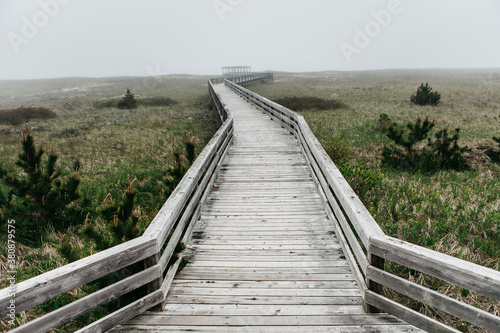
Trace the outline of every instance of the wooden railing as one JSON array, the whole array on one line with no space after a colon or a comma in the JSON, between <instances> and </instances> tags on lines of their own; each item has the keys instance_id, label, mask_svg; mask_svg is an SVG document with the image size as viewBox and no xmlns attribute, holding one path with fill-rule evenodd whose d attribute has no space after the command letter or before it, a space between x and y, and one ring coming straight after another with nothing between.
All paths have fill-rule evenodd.
<instances>
[{"instance_id":1,"label":"wooden railing","mask_svg":"<svg viewBox=\"0 0 500 333\"><path fill-rule=\"evenodd\" d=\"M274 79L274 74L271 72L264 72L260 73L252 73L223 78L223 80L228 80L232 82L241 86L244 86L256 83L269 83L273 81Z\"/></svg>"},{"instance_id":2,"label":"wooden railing","mask_svg":"<svg viewBox=\"0 0 500 333\"><path fill-rule=\"evenodd\" d=\"M110 329L122 322L153 307L160 309L182 258L182 253L174 264L168 265L178 243L186 240L194 224L200 214L201 205L206 199L233 138L233 119L213 89L212 82L209 81L209 89L222 125L198 157L142 236L132 240L17 284L14 296L8 288L0 290L0 319L6 318L12 299L15 303L15 313L26 310L120 270L142 262L144 269L130 275L108 286L14 329L10 332L46 332L128 293L147 287L146 295L83 328L77 332L102 332Z\"/></svg>"},{"instance_id":3,"label":"wooden railing","mask_svg":"<svg viewBox=\"0 0 500 333\"><path fill-rule=\"evenodd\" d=\"M248 90L233 82L238 80L226 80L224 84L249 102L257 106L299 139L314 179L325 204L327 212L335 227L341 244L350 263L357 282L363 292L365 307L369 312L384 311L389 313L429 332L459 332L446 325L413 310L384 296L382 286L388 288L480 327L496 332L500 332L500 317L464 303L417 284L396 276L384 270L386 260L432 276L496 300L500 300L500 272L477 265L412 244L386 236L364 206L320 144L301 115Z\"/></svg>"}]
</instances>

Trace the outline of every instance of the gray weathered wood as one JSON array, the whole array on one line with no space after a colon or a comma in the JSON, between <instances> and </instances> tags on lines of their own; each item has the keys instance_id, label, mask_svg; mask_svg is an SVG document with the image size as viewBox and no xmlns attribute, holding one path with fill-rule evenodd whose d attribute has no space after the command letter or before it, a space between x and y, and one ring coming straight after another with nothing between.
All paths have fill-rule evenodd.
<instances>
[{"instance_id":1,"label":"gray weathered wood","mask_svg":"<svg viewBox=\"0 0 500 333\"><path fill-rule=\"evenodd\" d=\"M162 290L160 289L130 304L83 328L77 331L76 333L99 333L108 331L120 323L129 319L147 310L162 301L164 296Z\"/></svg>"},{"instance_id":2,"label":"gray weathered wood","mask_svg":"<svg viewBox=\"0 0 500 333\"><path fill-rule=\"evenodd\" d=\"M113 300L150 282L160 277L160 271L159 266L153 266L127 278L67 305L12 330L9 332L16 333L22 333L45 332L57 327L77 317Z\"/></svg>"},{"instance_id":3,"label":"gray weathered wood","mask_svg":"<svg viewBox=\"0 0 500 333\"><path fill-rule=\"evenodd\" d=\"M369 279L414 299L439 309L454 316L462 319L468 322L491 331L494 331L500 328L500 318L492 314L454 299L442 294L391 274L371 266L369 266L367 275Z\"/></svg>"},{"instance_id":4,"label":"gray weathered wood","mask_svg":"<svg viewBox=\"0 0 500 333\"><path fill-rule=\"evenodd\" d=\"M453 257L412 244L391 237L386 236L382 237L374 237L370 239L370 244L369 251L385 259L433 276L478 293L495 299L500 301L500 272Z\"/></svg>"},{"instance_id":5,"label":"gray weathered wood","mask_svg":"<svg viewBox=\"0 0 500 333\"><path fill-rule=\"evenodd\" d=\"M92 281L151 256L155 253L155 240L148 237L142 236L133 240L98 253L20 283L16 285L16 312L23 311ZM0 290L0 318L5 318L7 306L10 300L7 289Z\"/></svg>"},{"instance_id":6,"label":"gray weathered wood","mask_svg":"<svg viewBox=\"0 0 500 333\"><path fill-rule=\"evenodd\" d=\"M123 326L112 331L112 333L149 332L153 332L157 333L164 332L174 333L193 332L203 332L232 333L236 332L269 333L285 332L292 333L300 333L309 332L322 333L326 332L333 333L416 333L424 332L409 325L355 325L325 326L254 326L250 327L246 326L194 326L184 325L180 326L172 325L168 326L148 325L134 325L132 326Z\"/></svg>"},{"instance_id":7,"label":"gray weathered wood","mask_svg":"<svg viewBox=\"0 0 500 333\"><path fill-rule=\"evenodd\" d=\"M217 132L198 157L164 205L144 233L145 236L155 237L157 240L157 247L158 251L162 246L169 234L173 225L198 183L198 179L202 176L210 160L216 153L217 149L225 139L233 125L233 121L230 116L228 119Z\"/></svg>"},{"instance_id":8,"label":"gray weathered wood","mask_svg":"<svg viewBox=\"0 0 500 333\"><path fill-rule=\"evenodd\" d=\"M428 332L437 333L459 333L460 331L454 329L426 316L397 303L371 291L372 290L367 290L365 296L365 301L371 305L395 316L407 322Z\"/></svg>"}]
</instances>

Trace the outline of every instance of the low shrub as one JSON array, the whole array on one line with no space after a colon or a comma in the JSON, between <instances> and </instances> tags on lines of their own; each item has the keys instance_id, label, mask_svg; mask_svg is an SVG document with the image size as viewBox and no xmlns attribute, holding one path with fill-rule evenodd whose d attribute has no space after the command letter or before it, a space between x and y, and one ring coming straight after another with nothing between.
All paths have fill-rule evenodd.
<instances>
[{"instance_id":1,"label":"low shrub","mask_svg":"<svg viewBox=\"0 0 500 333\"><path fill-rule=\"evenodd\" d=\"M144 98L140 99L137 101L139 105L146 106L154 107L165 106L170 106L175 105L179 102L171 98L167 97L151 97L149 98Z\"/></svg>"},{"instance_id":2,"label":"low shrub","mask_svg":"<svg viewBox=\"0 0 500 333\"><path fill-rule=\"evenodd\" d=\"M20 108L5 110L0 110L0 123L10 125L19 125L27 122L32 119L52 119L57 117L56 113L48 108L40 107L18 107Z\"/></svg>"},{"instance_id":3,"label":"low shrub","mask_svg":"<svg viewBox=\"0 0 500 333\"><path fill-rule=\"evenodd\" d=\"M137 99L134 96L133 99L135 102L135 107L133 107L134 102L130 102L133 98L125 96L120 99L116 98L111 98L98 101L93 103L94 107L99 109L108 108L132 109L138 106L161 107L161 106L166 107L178 104L178 102L171 98L158 96L145 98L141 98ZM127 93L131 92L128 89ZM132 107L128 107L130 104ZM130 93L132 96L134 95Z\"/></svg>"},{"instance_id":4,"label":"low shrub","mask_svg":"<svg viewBox=\"0 0 500 333\"><path fill-rule=\"evenodd\" d=\"M182 179L183 175L184 175L195 160L195 148L196 136L191 136L189 132L185 132L184 139L184 145L183 149L178 146L174 152L174 162L172 166L167 170L167 173L163 180L165 187L165 196L167 199L177 186Z\"/></svg>"},{"instance_id":5,"label":"low shrub","mask_svg":"<svg viewBox=\"0 0 500 333\"><path fill-rule=\"evenodd\" d=\"M486 155L495 163L500 163L500 137L494 137L492 138L498 145L498 149L491 148L485 151Z\"/></svg>"},{"instance_id":6,"label":"low shrub","mask_svg":"<svg viewBox=\"0 0 500 333\"><path fill-rule=\"evenodd\" d=\"M120 109L136 109L137 107L137 102L134 96L128 88L126 94L119 102L118 100L117 107Z\"/></svg>"},{"instance_id":7,"label":"low shrub","mask_svg":"<svg viewBox=\"0 0 500 333\"><path fill-rule=\"evenodd\" d=\"M418 89L416 95L411 96L411 102L415 103L415 104L423 106L424 105L431 105L435 106L435 105L439 104L441 96L438 92L432 92L432 89L427 82L425 86L424 86L423 82L420 87Z\"/></svg>"},{"instance_id":8,"label":"low shrub","mask_svg":"<svg viewBox=\"0 0 500 333\"><path fill-rule=\"evenodd\" d=\"M140 235L141 231L137 225L139 219L138 208L134 208L134 203L137 192L135 189L136 177L132 181L128 178L128 185L121 198L118 202L114 200L110 193L105 199L102 204L98 209L98 212L105 221L105 226L104 230L99 230L98 226L91 224L87 222L84 226L83 232L88 237L95 241L97 249L101 251L124 242L135 238Z\"/></svg>"},{"instance_id":9,"label":"low shrub","mask_svg":"<svg viewBox=\"0 0 500 333\"><path fill-rule=\"evenodd\" d=\"M321 142L322 145L326 152L332 160L335 163L339 162L343 160L348 160L352 154L352 150L347 143L343 140L337 137L331 137L326 140Z\"/></svg>"},{"instance_id":10,"label":"low shrub","mask_svg":"<svg viewBox=\"0 0 500 333\"><path fill-rule=\"evenodd\" d=\"M379 172L369 166L358 163L352 165L347 161L341 161L336 164L340 171L351 187L362 200L366 199L366 194L379 186L382 181L383 177Z\"/></svg>"},{"instance_id":11,"label":"low shrub","mask_svg":"<svg viewBox=\"0 0 500 333\"><path fill-rule=\"evenodd\" d=\"M374 126L375 130L381 131L386 133L389 126L391 122L391 118L385 113L383 113L379 115L379 119L378 120Z\"/></svg>"},{"instance_id":12,"label":"low shrub","mask_svg":"<svg viewBox=\"0 0 500 333\"><path fill-rule=\"evenodd\" d=\"M273 101L288 108L295 111L300 111L313 109L320 110L334 110L343 108L347 108L347 105L337 100L329 100L321 98L309 96L304 97L288 97L280 98Z\"/></svg>"},{"instance_id":13,"label":"low shrub","mask_svg":"<svg viewBox=\"0 0 500 333\"><path fill-rule=\"evenodd\" d=\"M41 246L47 228L51 227L58 232L64 232L71 224L78 224L78 216L81 209L77 203L80 199L79 188L80 181L78 173L79 167L78 161L75 162L72 174L64 175L62 170L57 167L58 156L52 151L46 159L43 158L45 152L42 147L36 148L33 137L28 126L22 134L22 149L16 164L21 170L6 171L0 164L0 187L8 188L8 195L0 194L0 210L11 216L17 216L18 229L19 233L15 235L19 242L29 246Z\"/></svg>"},{"instance_id":14,"label":"low shrub","mask_svg":"<svg viewBox=\"0 0 500 333\"><path fill-rule=\"evenodd\" d=\"M466 147L460 147L458 143L460 128L455 129L455 134L449 137L447 127L434 134L435 139L428 138L435 125L434 121L429 121L427 116L423 122L420 117L413 123L408 122L406 129L393 122L389 126L387 135L394 143L384 147L382 154L382 164L397 169L412 171L433 172L439 170L451 169L461 171L471 169L462 154L470 149ZM421 148L416 146L427 138L427 145Z\"/></svg>"}]
</instances>

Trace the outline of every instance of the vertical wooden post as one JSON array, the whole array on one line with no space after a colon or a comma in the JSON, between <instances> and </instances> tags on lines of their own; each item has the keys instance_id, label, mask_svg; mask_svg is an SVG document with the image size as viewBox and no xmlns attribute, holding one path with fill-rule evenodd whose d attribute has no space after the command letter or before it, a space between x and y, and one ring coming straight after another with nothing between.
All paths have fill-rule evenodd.
<instances>
[{"instance_id":1,"label":"vertical wooden post","mask_svg":"<svg viewBox=\"0 0 500 333\"><path fill-rule=\"evenodd\" d=\"M147 289L147 293L149 294L161 288L163 282L163 278L161 277L158 279L154 280L146 285ZM155 265L159 263L160 257L160 255L161 254L157 253L152 256L144 260L144 268L146 269ZM158 312L163 311L163 305L164 301L161 301L163 302L151 308L150 311L156 311Z\"/></svg>"},{"instance_id":2,"label":"vertical wooden post","mask_svg":"<svg viewBox=\"0 0 500 333\"><path fill-rule=\"evenodd\" d=\"M380 269L384 271L385 259L382 258L375 255L369 252L368 257L368 258L370 265ZM383 295L383 286L369 279L367 275L366 280L367 286L369 290L381 295ZM364 305L365 311L368 313L378 313L382 312L379 309L368 304L367 304L365 300Z\"/></svg>"}]
</instances>

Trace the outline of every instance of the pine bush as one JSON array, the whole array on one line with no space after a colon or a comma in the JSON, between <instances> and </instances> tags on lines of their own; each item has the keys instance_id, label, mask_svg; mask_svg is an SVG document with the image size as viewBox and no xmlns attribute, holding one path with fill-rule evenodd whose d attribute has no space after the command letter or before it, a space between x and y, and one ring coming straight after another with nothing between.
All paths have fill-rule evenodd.
<instances>
[{"instance_id":1,"label":"pine bush","mask_svg":"<svg viewBox=\"0 0 500 333\"><path fill-rule=\"evenodd\" d=\"M22 132L22 149L16 164L21 170L13 170L9 173L0 166L0 179L4 188L8 188L8 195L0 194L0 208L10 216L15 217L19 225L18 240L26 245L40 246L43 242L43 237L48 227L53 227L56 232L64 232L71 224L78 224L78 216L81 211L77 203L80 198L78 187L80 183L78 172L79 163L75 162L73 173L69 175L63 175L62 171L57 167L58 155L52 150L46 159L44 159L45 152L42 147L37 149L33 138L28 127Z\"/></svg>"},{"instance_id":2,"label":"pine bush","mask_svg":"<svg viewBox=\"0 0 500 333\"><path fill-rule=\"evenodd\" d=\"M128 88L126 94L118 103L117 106L120 109L136 109L137 107L137 102L134 96Z\"/></svg>"},{"instance_id":3,"label":"pine bush","mask_svg":"<svg viewBox=\"0 0 500 333\"><path fill-rule=\"evenodd\" d=\"M427 117L423 122L419 116L415 123L408 123L406 129L401 127L394 123L389 124L387 136L395 143L384 146L382 154L382 164L397 169L412 171L433 172L439 170L453 169L459 171L471 169L463 155L464 152L469 151L468 147L460 147L458 144L460 128L455 129L455 133L449 137L447 127L435 133L434 138L429 137L431 132L435 125L434 121L430 122ZM427 145L420 148L416 147L427 138Z\"/></svg>"},{"instance_id":4,"label":"pine bush","mask_svg":"<svg viewBox=\"0 0 500 333\"><path fill-rule=\"evenodd\" d=\"M423 82L420 87L418 89L416 95L411 96L411 102L412 102L418 105L431 105L435 106L435 105L439 104L441 96L438 92L432 92L432 89L427 82L425 86L424 86Z\"/></svg>"},{"instance_id":5,"label":"pine bush","mask_svg":"<svg viewBox=\"0 0 500 333\"><path fill-rule=\"evenodd\" d=\"M415 123L408 122L406 129L392 122L387 129L387 136L395 143L390 145L386 145L383 150L382 155L383 156L382 163L396 169L413 170L421 169L428 159L428 155L427 151L418 152L415 146L420 142L426 139L435 125L434 121L430 122L427 116L423 121L419 116Z\"/></svg>"},{"instance_id":6,"label":"pine bush","mask_svg":"<svg viewBox=\"0 0 500 333\"><path fill-rule=\"evenodd\" d=\"M488 157L495 163L500 163L500 137L494 137L492 138L498 145L499 150L496 150L492 148L489 149L485 152ZM0 199L1 201L1 197Z\"/></svg>"}]
</instances>

